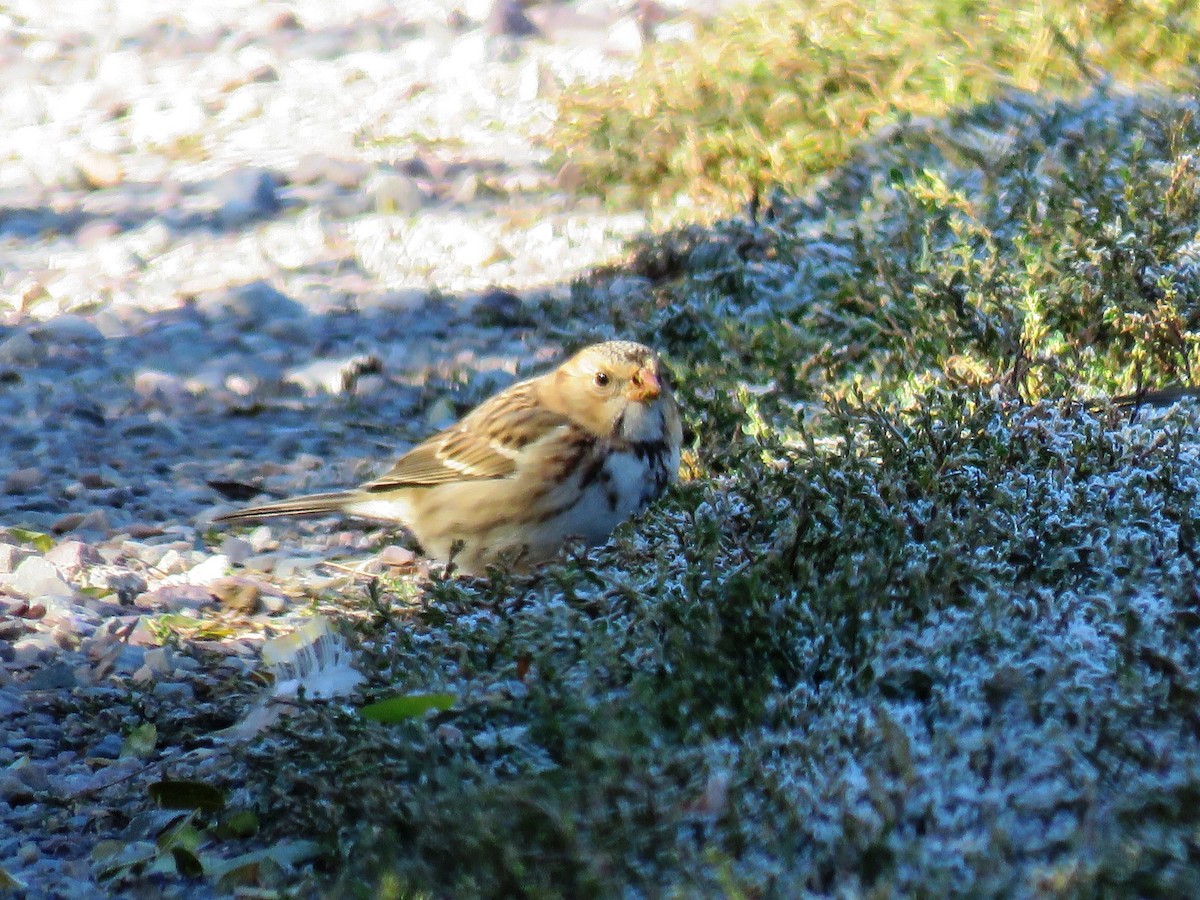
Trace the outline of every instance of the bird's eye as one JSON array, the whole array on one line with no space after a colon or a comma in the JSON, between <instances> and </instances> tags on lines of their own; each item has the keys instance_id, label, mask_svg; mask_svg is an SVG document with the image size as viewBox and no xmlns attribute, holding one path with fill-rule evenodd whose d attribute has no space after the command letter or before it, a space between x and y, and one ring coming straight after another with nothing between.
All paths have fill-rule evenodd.
<instances>
[{"instance_id":1,"label":"bird's eye","mask_svg":"<svg viewBox=\"0 0 1200 900\"><path fill-rule=\"evenodd\" d=\"M606 372L600 371L595 374L594 380L596 385L600 387L606 387L609 383L609 376Z\"/></svg>"}]
</instances>

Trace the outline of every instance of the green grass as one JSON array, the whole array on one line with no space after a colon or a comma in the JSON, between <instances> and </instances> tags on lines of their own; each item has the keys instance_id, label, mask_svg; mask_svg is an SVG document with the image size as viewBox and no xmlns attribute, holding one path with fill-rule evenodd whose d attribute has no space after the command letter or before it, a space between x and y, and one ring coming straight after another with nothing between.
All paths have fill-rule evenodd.
<instances>
[{"instance_id":1,"label":"green grass","mask_svg":"<svg viewBox=\"0 0 1200 900\"><path fill-rule=\"evenodd\" d=\"M248 748L249 793L270 835L318 839L327 853L302 894L380 896L1191 896L1200 890L1200 416L1183 408L1142 423L1104 397L1193 380L1200 334L1200 103L1164 90L1089 89L1053 67L1047 50L1031 78L1057 71L1063 96L1015 92L977 103L975 70L952 54L938 71L956 92L938 94L920 111L945 113L813 153L831 163L818 190L772 194L755 218L692 227L646 240L629 267L576 284L571 301L539 313L568 345L614 334L640 338L666 351L675 369L694 444L694 475L595 558L569 558L532 581L496 574L489 582L433 581L414 612L411 585L385 585L380 608L352 594L336 602L377 610L358 626L368 700L399 693L454 693L456 706L405 722L368 723L351 706L315 703ZM1143 53L1134 24L1144 7L1093 8L1078 22ZM1173 78L1154 67L1177 56L1176 28L1126 70ZM908 40L926 46L947 8L914 10ZM840 22L906 34L894 9ZM1029 45L1030 26L986 44L1003 57Z\"/></svg>"},{"instance_id":2,"label":"green grass","mask_svg":"<svg viewBox=\"0 0 1200 900\"><path fill-rule=\"evenodd\" d=\"M795 191L845 160L862 141L918 117L941 116L1017 89L1073 97L1097 83L1188 85L1200 37L1200 12L1193 3L1044 0L1036 4L994 4L955 0L863 2L859 0L763 3L716 21L697 42L655 48L633 78L564 94L552 148L581 168L586 187L617 202L669 201L681 195L704 208L731 208L746 201L752 191L783 185Z\"/></svg>"}]
</instances>

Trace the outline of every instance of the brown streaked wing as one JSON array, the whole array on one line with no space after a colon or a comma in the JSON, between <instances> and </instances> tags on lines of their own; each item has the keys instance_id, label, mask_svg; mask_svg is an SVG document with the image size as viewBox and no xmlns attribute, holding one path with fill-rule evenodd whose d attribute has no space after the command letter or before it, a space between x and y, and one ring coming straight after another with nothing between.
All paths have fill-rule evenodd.
<instances>
[{"instance_id":1,"label":"brown streaked wing","mask_svg":"<svg viewBox=\"0 0 1200 900\"><path fill-rule=\"evenodd\" d=\"M515 473L519 451L551 430L567 423L568 419L537 404L530 382L524 382L487 401L454 426L433 436L399 459L388 473L362 486L364 490L377 490L403 486L437 485L449 482L503 478Z\"/></svg>"}]
</instances>

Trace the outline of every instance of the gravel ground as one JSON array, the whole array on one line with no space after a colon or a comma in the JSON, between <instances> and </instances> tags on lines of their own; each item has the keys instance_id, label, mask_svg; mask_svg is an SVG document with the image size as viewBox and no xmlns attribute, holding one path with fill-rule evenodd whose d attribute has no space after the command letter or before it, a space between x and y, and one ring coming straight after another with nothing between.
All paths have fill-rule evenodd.
<instances>
[{"instance_id":1,"label":"gravel ground","mask_svg":"<svg viewBox=\"0 0 1200 900\"><path fill-rule=\"evenodd\" d=\"M329 558L369 570L404 557L389 533L351 525L275 524L236 538L206 528L206 520L257 485L279 494L353 482L380 470L409 443L557 350L537 333L531 309L566 296L572 277L615 255L646 221L571 196L573 169L551 169L536 140L552 123L555 95L570 84L627 71L643 39L627 4L553 4L518 13L515 4L414 0L401 4L357 0L261 5L253 0L65 3L29 0L4 5L0 18L0 421L0 884L30 897L95 897L98 878L153 856L162 814L145 810L146 786L169 772L201 778L227 763L219 744L151 763L126 736L138 722L185 709L200 731L226 684L249 684L265 636L289 631L311 608L306 598L349 579ZM687 38L690 20L667 7L656 10L658 39ZM189 618L218 612L226 626L218 633L188 628ZM196 891L166 881L154 891Z\"/></svg>"}]
</instances>

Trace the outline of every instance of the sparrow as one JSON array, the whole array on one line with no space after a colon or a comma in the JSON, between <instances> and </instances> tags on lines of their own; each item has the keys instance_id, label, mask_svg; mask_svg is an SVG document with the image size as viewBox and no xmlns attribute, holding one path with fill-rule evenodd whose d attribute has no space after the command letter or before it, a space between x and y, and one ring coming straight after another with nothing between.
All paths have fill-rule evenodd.
<instances>
[{"instance_id":1,"label":"sparrow","mask_svg":"<svg viewBox=\"0 0 1200 900\"><path fill-rule=\"evenodd\" d=\"M589 546L605 543L616 526L657 499L678 476L683 433L679 410L669 384L669 373L654 350L637 342L613 341L587 346L551 371L513 385L485 401L456 423L412 448L386 473L351 490L309 495L251 506L216 517L213 522L239 522L269 518L339 513L400 523L412 533L426 555L468 574L481 574L493 563L524 570L552 559L569 538L580 538Z\"/></svg>"}]
</instances>

